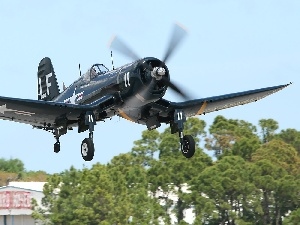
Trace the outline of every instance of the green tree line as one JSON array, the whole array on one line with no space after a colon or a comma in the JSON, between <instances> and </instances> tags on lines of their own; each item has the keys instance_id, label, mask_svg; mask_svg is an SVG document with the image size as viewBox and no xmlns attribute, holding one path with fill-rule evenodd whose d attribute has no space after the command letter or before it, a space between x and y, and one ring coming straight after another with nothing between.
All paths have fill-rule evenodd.
<instances>
[{"instance_id":1,"label":"green tree line","mask_svg":"<svg viewBox=\"0 0 300 225\"><path fill-rule=\"evenodd\" d=\"M189 118L185 125L185 134L194 135L196 143L196 152L193 158L187 159L183 157L179 149L178 136L170 133L170 127L161 132L155 130L142 132L141 138L135 142L130 152L116 156L107 164L96 163L90 168L76 169L72 167L58 174L54 174L48 177L48 182L44 188L44 197L42 201L42 207L35 205L33 216L46 224L65 225L86 224L90 225L157 224L210 224L247 225L254 224L263 225L272 224L276 225L283 224L287 225L300 224L300 132L294 129L279 130L279 124L272 119L260 119L258 127L244 120L228 119L218 115L206 130L206 122L197 118ZM187 212L193 212L194 218L190 221L185 220ZM208 155L215 155L214 160Z\"/></svg>"},{"instance_id":2,"label":"green tree line","mask_svg":"<svg viewBox=\"0 0 300 225\"><path fill-rule=\"evenodd\" d=\"M8 185L10 181L37 181L44 182L47 180L48 174L44 171L28 171L26 170L23 162L19 159L9 158L11 159L0 158L0 187Z\"/></svg>"}]
</instances>

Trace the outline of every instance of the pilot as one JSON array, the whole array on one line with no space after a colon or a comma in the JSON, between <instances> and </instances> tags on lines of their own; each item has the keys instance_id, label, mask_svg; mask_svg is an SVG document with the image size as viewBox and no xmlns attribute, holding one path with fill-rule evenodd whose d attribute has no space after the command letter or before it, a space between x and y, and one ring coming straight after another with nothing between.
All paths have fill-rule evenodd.
<instances>
[{"instance_id":1,"label":"pilot","mask_svg":"<svg viewBox=\"0 0 300 225\"><path fill-rule=\"evenodd\" d=\"M95 78L97 75L97 73L94 67L92 68L91 69L91 74L90 75L91 79Z\"/></svg>"}]
</instances>

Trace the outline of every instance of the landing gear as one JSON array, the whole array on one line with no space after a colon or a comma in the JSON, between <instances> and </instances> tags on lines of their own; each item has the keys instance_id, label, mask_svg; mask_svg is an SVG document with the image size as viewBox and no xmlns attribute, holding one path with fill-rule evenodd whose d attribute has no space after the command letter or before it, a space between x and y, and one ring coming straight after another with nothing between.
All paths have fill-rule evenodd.
<instances>
[{"instance_id":1,"label":"landing gear","mask_svg":"<svg viewBox=\"0 0 300 225\"><path fill-rule=\"evenodd\" d=\"M86 161L90 161L93 159L95 150L93 140L93 135L94 127L96 124L96 120L95 116L93 112L89 111L84 114L82 114L78 121L78 133L85 132L83 131L89 130L89 137L84 139L81 144L81 152L82 158ZM56 140L56 142L54 145L54 152L56 153L60 152L60 144L59 137L67 133L67 121L62 121L66 123L61 123L61 120L58 120L55 129L52 130L53 135Z\"/></svg>"},{"instance_id":2,"label":"landing gear","mask_svg":"<svg viewBox=\"0 0 300 225\"><path fill-rule=\"evenodd\" d=\"M95 150L93 140L93 135L94 127L96 124L95 117L93 113L91 112L87 112L85 116L85 125L88 126L89 132L89 138L86 138L82 141L81 146L81 152L82 158L86 161L90 161L93 159ZM79 129L81 128L79 127L78 127Z\"/></svg>"},{"instance_id":3,"label":"landing gear","mask_svg":"<svg viewBox=\"0 0 300 225\"><path fill-rule=\"evenodd\" d=\"M59 139L54 145L54 152L57 153L60 151L60 144Z\"/></svg>"},{"instance_id":4,"label":"landing gear","mask_svg":"<svg viewBox=\"0 0 300 225\"><path fill-rule=\"evenodd\" d=\"M190 158L194 155L195 151L195 143L194 138L190 135L185 135L183 138L183 142L181 144L181 149L182 153L186 158Z\"/></svg>"},{"instance_id":5,"label":"landing gear","mask_svg":"<svg viewBox=\"0 0 300 225\"><path fill-rule=\"evenodd\" d=\"M56 139L56 143L54 145L54 152L56 153L60 152L60 142L59 140L60 136L61 136L67 133L68 128L67 123L68 123L68 119L64 116L63 116L56 118L55 122L55 126L53 130L52 131L53 134L55 139ZM46 127L46 124L45 125Z\"/></svg>"},{"instance_id":6,"label":"landing gear","mask_svg":"<svg viewBox=\"0 0 300 225\"><path fill-rule=\"evenodd\" d=\"M60 143L59 138L60 136L59 131L60 130L56 129L54 131L54 136L56 140L56 143L54 145L54 152L56 153L60 152Z\"/></svg>"},{"instance_id":7,"label":"landing gear","mask_svg":"<svg viewBox=\"0 0 300 225\"><path fill-rule=\"evenodd\" d=\"M178 131L179 136L180 140L180 145L182 153L186 158L190 158L194 155L195 151L195 143L194 138L190 135L184 135L183 133L184 123L186 120L186 118L184 112L181 110L175 110L174 117L174 122L175 123L171 124L171 132L174 133Z\"/></svg>"},{"instance_id":8,"label":"landing gear","mask_svg":"<svg viewBox=\"0 0 300 225\"><path fill-rule=\"evenodd\" d=\"M90 138L86 138L82 141L81 148L81 152L82 158L86 161L91 161L93 159L94 155L95 147L94 149L94 144L92 138L88 137Z\"/></svg>"}]
</instances>

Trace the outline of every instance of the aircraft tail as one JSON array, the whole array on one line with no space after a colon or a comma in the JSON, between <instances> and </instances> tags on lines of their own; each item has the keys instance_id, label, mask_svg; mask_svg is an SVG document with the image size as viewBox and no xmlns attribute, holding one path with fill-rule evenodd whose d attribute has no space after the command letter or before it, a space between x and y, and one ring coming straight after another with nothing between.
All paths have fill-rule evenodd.
<instances>
[{"instance_id":1,"label":"aircraft tail","mask_svg":"<svg viewBox=\"0 0 300 225\"><path fill-rule=\"evenodd\" d=\"M52 100L60 94L60 92L56 77L53 66L51 62L50 58L46 57L39 62L37 77L38 75L38 100L50 101Z\"/></svg>"}]
</instances>

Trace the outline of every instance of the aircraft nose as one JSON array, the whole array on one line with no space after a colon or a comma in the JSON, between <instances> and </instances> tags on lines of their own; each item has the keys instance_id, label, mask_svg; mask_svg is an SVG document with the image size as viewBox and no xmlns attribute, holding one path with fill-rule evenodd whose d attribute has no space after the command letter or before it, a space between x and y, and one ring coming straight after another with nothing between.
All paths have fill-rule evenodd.
<instances>
[{"instance_id":1,"label":"aircraft nose","mask_svg":"<svg viewBox=\"0 0 300 225\"><path fill-rule=\"evenodd\" d=\"M152 71L151 72L151 76L155 78L156 80L160 80L162 79L162 75L163 77L166 73L166 70L162 67L154 67Z\"/></svg>"}]
</instances>

